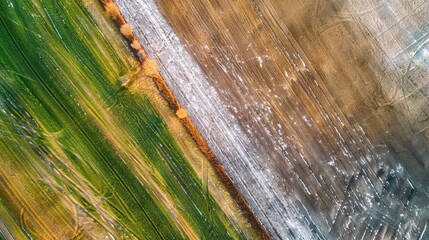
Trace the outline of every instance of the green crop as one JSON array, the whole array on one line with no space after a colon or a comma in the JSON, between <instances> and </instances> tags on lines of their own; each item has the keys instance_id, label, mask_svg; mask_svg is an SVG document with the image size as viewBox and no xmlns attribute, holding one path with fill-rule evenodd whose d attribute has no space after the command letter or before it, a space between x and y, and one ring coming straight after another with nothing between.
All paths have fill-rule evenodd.
<instances>
[{"instance_id":1,"label":"green crop","mask_svg":"<svg viewBox=\"0 0 429 240\"><path fill-rule=\"evenodd\" d=\"M73 0L67 1L43 0L6 0L0 2L0 237L47 239L98 238L165 239L202 238L222 239L242 237L240 231L233 227L201 182L174 140L160 114L149 99L142 94L133 93L123 88L121 78L132 75L138 66L115 31L102 25L107 23L97 2Z\"/></svg>"}]
</instances>

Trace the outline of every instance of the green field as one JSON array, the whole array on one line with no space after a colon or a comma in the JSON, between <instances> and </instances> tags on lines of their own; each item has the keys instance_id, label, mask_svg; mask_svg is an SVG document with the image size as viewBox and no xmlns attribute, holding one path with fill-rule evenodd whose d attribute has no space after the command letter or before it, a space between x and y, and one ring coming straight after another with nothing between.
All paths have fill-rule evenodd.
<instances>
[{"instance_id":1,"label":"green field","mask_svg":"<svg viewBox=\"0 0 429 240\"><path fill-rule=\"evenodd\" d=\"M122 87L122 81L133 74L138 65L123 43L120 37L103 15L98 2L73 0L67 1L41 0L0 1L0 237L20 239L99 239L103 238L132 239L176 239L199 238L216 239L243 238L243 233L235 228L213 199L181 151L168 129L165 122L150 100L143 94L133 93Z\"/></svg>"}]
</instances>

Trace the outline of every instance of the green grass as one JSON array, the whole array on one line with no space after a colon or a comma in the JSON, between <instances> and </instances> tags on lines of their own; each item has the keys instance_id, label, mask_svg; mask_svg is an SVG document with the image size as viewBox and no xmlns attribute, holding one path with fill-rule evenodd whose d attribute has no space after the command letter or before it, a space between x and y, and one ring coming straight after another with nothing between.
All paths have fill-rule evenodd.
<instances>
[{"instance_id":1,"label":"green grass","mask_svg":"<svg viewBox=\"0 0 429 240\"><path fill-rule=\"evenodd\" d=\"M25 236L37 239L108 236L118 238L161 239L180 239L189 237L171 209L182 217L198 237L221 239L242 237L241 233L231 225L219 207L208 193L169 132L161 116L145 96L131 93L121 87L120 76L131 74L135 67L128 52L118 45L119 35L101 30L100 19L96 21L81 1L21 0L0 2L0 168L0 221L0 236L14 235L18 238ZM100 9L97 2L89 2L90 7Z\"/></svg>"}]
</instances>

